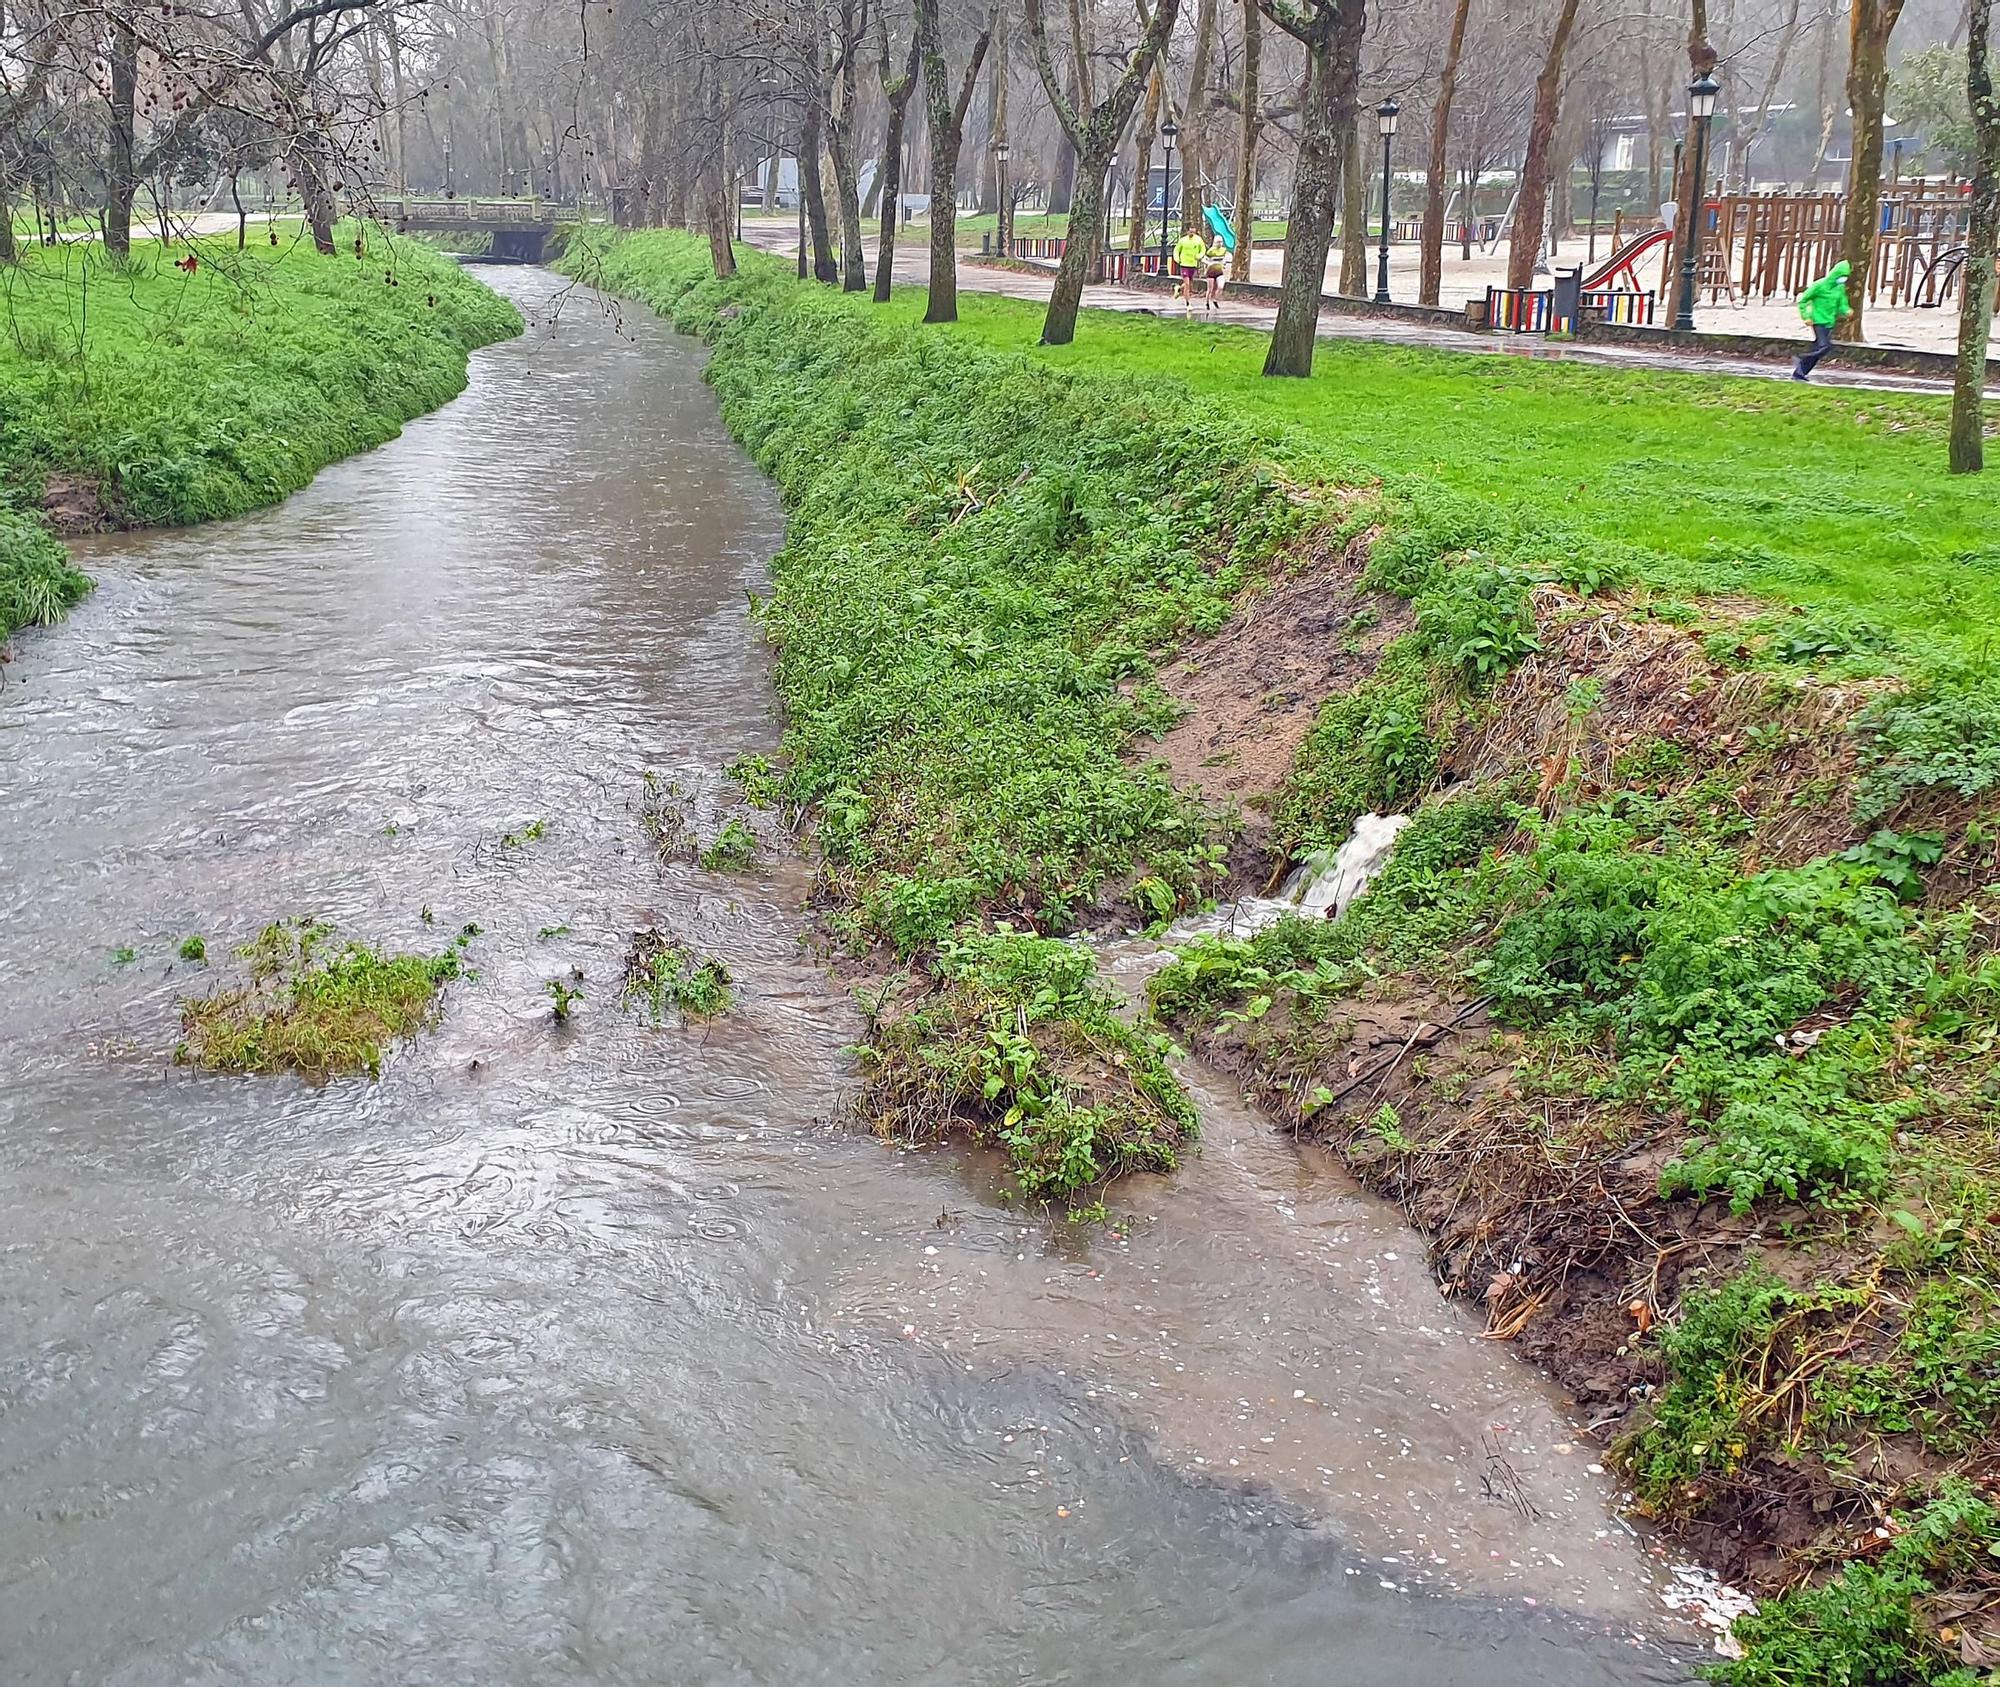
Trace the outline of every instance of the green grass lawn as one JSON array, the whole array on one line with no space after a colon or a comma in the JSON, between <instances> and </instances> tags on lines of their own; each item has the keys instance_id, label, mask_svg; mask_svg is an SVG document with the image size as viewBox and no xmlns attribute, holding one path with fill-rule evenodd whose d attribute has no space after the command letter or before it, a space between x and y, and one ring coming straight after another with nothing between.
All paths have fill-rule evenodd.
<instances>
[{"instance_id":1,"label":"green grass lawn","mask_svg":"<svg viewBox=\"0 0 2000 1687\"><path fill-rule=\"evenodd\" d=\"M1769 381L1402 348L1354 341L1322 342L1310 381L1270 381L1260 375L1265 334L1119 313L1086 312L1073 346L1032 353L1057 366L1136 382L1179 381L1197 407L1225 407L1284 427L1286 455L1333 479L1445 489L1634 553L1642 577L1668 592L1739 593L1860 615L1921 643L1935 636L1980 643L2000 621L2000 470L1978 478L1945 473L1945 400L1800 387ZM961 291L961 324L923 331L1001 347L1032 348L1043 316L1039 305ZM923 295L913 290L884 308L917 327Z\"/></svg>"}]
</instances>

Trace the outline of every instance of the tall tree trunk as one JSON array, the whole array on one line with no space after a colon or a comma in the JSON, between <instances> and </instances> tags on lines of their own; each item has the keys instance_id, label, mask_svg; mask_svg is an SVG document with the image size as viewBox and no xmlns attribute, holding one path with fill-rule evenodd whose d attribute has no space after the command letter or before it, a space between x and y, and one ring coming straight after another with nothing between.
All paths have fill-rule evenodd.
<instances>
[{"instance_id":1,"label":"tall tree trunk","mask_svg":"<svg viewBox=\"0 0 2000 1687\"><path fill-rule=\"evenodd\" d=\"M902 142L906 118L906 106L895 102L890 108L882 162L877 262L872 296L875 303L888 303L892 293L894 257L900 216Z\"/></svg>"},{"instance_id":2,"label":"tall tree trunk","mask_svg":"<svg viewBox=\"0 0 2000 1687\"><path fill-rule=\"evenodd\" d=\"M1038 72L1051 106L1078 156L1077 179L1062 259L1056 275L1042 333L1042 344L1061 345L1072 342L1085 279L1101 259L1103 193L1109 164L1137 106L1142 86L1161 56L1179 11L1180 0L1157 0L1139 46L1102 102L1078 109L1063 95L1048 44L1040 0L1025 0L1024 17ZM1080 68L1077 79L1088 89L1088 72Z\"/></svg>"},{"instance_id":3,"label":"tall tree trunk","mask_svg":"<svg viewBox=\"0 0 2000 1687\"><path fill-rule=\"evenodd\" d=\"M1298 158L1279 305L1263 371L1266 376L1303 377L1311 374L1332 225L1338 170L1345 162L1342 140L1354 127L1365 13L1363 0L1333 0L1302 29L1297 13L1262 0L1267 18L1302 42L1307 52L1307 77L1300 116Z\"/></svg>"},{"instance_id":4,"label":"tall tree trunk","mask_svg":"<svg viewBox=\"0 0 2000 1687\"><path fill-rule=\"evenodd\" d=\"M1961 272L1961 315L1949 439L1949 468L1954 473L1977 473L1983 469L1984 393L1988 347L1996 298L1996 246L2000 246L2000 100L1995 91L1990 42L1991 0L1970 0L1967 35L1969 105L1977 142L1972 191L1968 255Z\"/></svg>"},{"instance_id":5,"label":"tall tree trunk","mask_svg":"<svg viewBox=\"0 0 2000 1687\"><path fill-rule=\"evenodd\" d=\"M1261 12L1256 0L1242 0L1244 31L1244 62L1239 92L1241 119L1234 200L1234 216L1238 242L1231 262L1231 278L1237 282L1250 278L1255 228L1254 199L1256 180L1256 157L1261 125L1260 103Z\"/></svg>"},{"instance_id":6,"label":"tall tree trunk","mask_svg":"<svg viewBox=\"0 0 2000 1687\"><path fill-rule=\"evenodd\" d=\"M833 167L838 218L842 291L855 292L867 290L868 282L861 230L857 162L855 158L854 138L857 101L857 60L864 21L860 13L860 0L841 0L839 62L827 132L828 148Z\"/></svg>"},{"instance_id":7,"label":"tall tree trunk","mask_svg":"<svg viewBox=\"0 0 2000 1687\"><path fill-rule=\"evenodd\" d=\"M1538 78L1510 243L1507 283L1510 288L1529 288L1540 259L1549 206L1552 156L1560 107L1564 61L1581 0L1564 0Z\"/></svg>"},{"instance_id":8,"label":"tall tree trunk","mask_svg":"<svg viewBox=\"0 0 2000 1687\"><path fill-rule=\"evenodd\" d=\"M964 123L996 22L991 14L974 46L964 77L954 96L943 51L939 0L917 0L916 25L929 119L929 233L930 269L926 324L957 321L956 177Z\"/></svg>"},{"instance_id":9,"label":"tall tree trunk","mask_svg":"<svg viewBox=\"0 0 2000 1687\"><path fill-rule=\"evenodd\" d=\"M1164 67L1156 61L1148 81L1146 98L1134 136L1134 171L1129 203L1127 250L1136 258L1147 246L1147 227L1150 211L1150 173L1153 137L1157 133L1164 96Z\"/></svg>"},{"instance_id":10,"label":"tall tree trunk","mask_svg":"<svg viewBox=\"0 0 2000 1687\"><path fill-rule=\"evenodd\" d=\"M1456 0L1439 85L1433 106L1426 177L1426 198L1422 236L1419 303L1436 307L1441 293L1443 228L1445 216L1450 115L1468 22L1471 0Z\"/></svg>"},{"instance_id":11,"label":"tall tree trunk","mask_svg":"<svg viewBox=\"0 0 2000 1687\"><path fill-rule=\"evenodd\" d=\"M307 219L312 232L315 248L321 255L330 256L335 253L334 226L338 213L332 182L333 160L323 155L315 137L301 136L295 160L295 170Z\"/></svg>"},{"instance_id":12,"label":"tall tree trunk","mask_svg":"<svg viewBox=\"0 0 2000 1687\"><path fill-rule=\"evenodd\" d=\"M809 89L802 103L803 113L798 161L799 184L808 223L814 279L831 285L839 280L839 275L829 234L821 170L822 146L822 116L817 98Z\"/></svg>"},{"instance_id":13,"label":"tall tree trunk","mask_svg":"<svg viewBox=\"0 0 2000 1687\"><path fill-rule=\"evenodd\" d=\"M1360 114L1358 109L1351 117L1340 143L1342 202L1340 223L1341 259L1337 292L1346 297L1365 298L1369 292L1367 271L1369 219L1367 160L1360 142Z\"/></svg>"},{"instance_id":14,"label":"tall tree trunk","mask_svg":"<svg viewBox=\"0 0 2000 1687\"><path fill-rule=\"evenodd\" d=\"M1903 0L1852 0L1849 64L1846 85L1853 130L1841 255L1852 266L1847 289L1853 313L1835 325L1835 337L1859 343L1864 337L1864 313L1876 242L1880 204L1889 41L1903 6Z\"/></svg>"},{"instance_id":15,"label":"tall tree trunk","mask_svg":"<svg viewBox=\"0 0 2000 1687\"><path fill-rule=\"evenodd\" d=\"M723 161L719 159L709 168L703 196L706 228L714 271L717 279L728 280L738 271L733 248L734 210L728 172Z\"/></svg>"},{"instance_id":16,"label":"tall tree trunk","mask_svg":"<svg viewBox=\"0 0 2000 1687\"><path fill-rule=\"evenodd\" d=\"M1108 161L1079 156L1063 255L1058 267L1040 341L1046 345L1066 345L1072 343L1084 286L1092 271L1101 272L1098 248L1101 238L1103 193Z\"/></svg>"},{"instance_id":17,"label":"tall tree trunk","mask_svg":"<svg viewBox=\"0 0 2000 1687\"><path fill-rule=\"evenodd\" d=\"M1662 140L1667 124L1667 107L1664 98L1664 79L1660 74L1654 52L1655 41L1650 30L1641 30L1638 47L1640 80L1644 95L1644 108L1647 120L1646 137L1646 199L1644 208L1648 217L1655 215L1663 201Z\"/></svg>"},{"instance_id":18,"label":"tall tree trunk","mask_svg":"<svg viewBox=\"0 0 2000 1687\"><path fill-rule=\"evenodd\" d=\"M1066 216L1071 210L1078 165L1075 149L1064 139L1057 144L1056 170L1047 196L1047 211L1052 216L1061 215Z\"/></svg>"},{"instance_id":19,"label":"tall tree trunk","mask_svg":"<svg viewBox=\"0 0 2000 1687\"><path fill-rule=\"evenodd\" d=\"M114 16L109 66L110 80L110 113L106 173L106 199L103 230L106 253L120 264L130 258L132 210L139 185L135 163L136 130L136 102L139 48L137 34L128 21Z\"/></svg>"},{"instance_id":20,"label":"tall tree trunk","mask_svg":"<svg viewBox=\"0 0 2000 1687\"><path fill-rule=\"evenodd\" d=\"M1014 180L1011 169L1001 170L995 149L1009 140L1009 82L1011 73L1009 59L1009 28L1002 1L996 7L993 28L992 98L986 163L993 188L988 198L996 216L996 247L1003 252L1011 240L1013 204L1001 205L1000 198L1003 192L1011 199Z\"/></svg>"},{"instance_id":21,"label":"tall tree trunk","mask_svg":"<svg viewBox=\"0 0 2000 1687\"><path fill-rule=\"evenodd\" d=\"M14 190L13 181L4 174L0 172L0 265L13 266L18 262L18 252L13 224Z\"/></svg>"},{"instance_id":22,"label":"tall tree trunk","mask_svg":"<svg viewBox=\"0 0 2000 1687\"><path fill-rule=\"evenodd\" d=\"M1216 28L1217 0L1198 0L1188 94L1184 110L1181 219L1183 228L1203 229L1203 178L1209 167L1207 82Z\"/></svg>"},{"instance_id":23,"label":"tall tree trunk","mask_svg":"<svg viewBox=\"0 0 2000 1687\"><path fill-rule=\"evenodd\" d=\"M873 293L875 303L887 303L891 298L895 249L899 230L902 162L907 115L917 83L919 68L919 36L913 31L907 57L899 75L891 73L886 28L877 12L881 80L888 111L881 173L880 214L877 265Z\"/></svg>"},{"instance_id":24,"label":"tall tree trunk","mask_svg":"<svg viewBox=\"0 0 2000 1687\"><path fill-rule=\"evenodd\" d=\"M394 178L399 194L409 193L408 162L408 90L397 7L390 5L382 11L395 112L392 131L395 150Z\"/></svg>"}]
</instances>

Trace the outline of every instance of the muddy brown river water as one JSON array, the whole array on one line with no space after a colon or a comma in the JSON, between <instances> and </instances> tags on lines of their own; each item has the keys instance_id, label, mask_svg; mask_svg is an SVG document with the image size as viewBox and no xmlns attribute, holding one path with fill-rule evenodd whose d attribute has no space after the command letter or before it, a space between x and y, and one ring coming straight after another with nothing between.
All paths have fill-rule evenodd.
<instances>
[{"instance_id":1,"label":"muddy brown river water","mask_svg":"<svg viewBox=\"0 0 2000 1687\"><path fill-rule=\"evenodd\" d=\"M720 427L695 348L638 311L612 316L541 271L486 271L535 318L527 337L480 354L465 397L271 511L205 530L108 538L86 547L101 588L62 632L21 641L0 697L0 1682L42 1684L353 1684L1230 1683L1578 1687L1686 1679L1665 1560L1616 1518L1613 1492L1554 1398L1438 1300L1413 1237L1329 1162L1295 1152L1199 1075L1209 1142L1179 1178L1121 1184L1112 1227L1079 1228L1013 1209L978 1156L899 1150L826 1128L849 1077L853 1012L801 944L804 867L778 860L727 878L655 863L636 816L648 770L723 802L720 767L777 739L764 657L745 610L783 533L773 494ZM230 972L227 951L272 918L305 912L380 946L435 949L466 921L484 928L436 1032L392 1058L379 1082L217 1079L172 1068L178 1001ZM742 1007L705 1031L640 1023L614 1000L628 935L657 923L728 959ZM584 971L573 1022L552 1023L544 979ZM207 971L176 958L191 932L218 958Z\"/></svg>"}]
</instances>

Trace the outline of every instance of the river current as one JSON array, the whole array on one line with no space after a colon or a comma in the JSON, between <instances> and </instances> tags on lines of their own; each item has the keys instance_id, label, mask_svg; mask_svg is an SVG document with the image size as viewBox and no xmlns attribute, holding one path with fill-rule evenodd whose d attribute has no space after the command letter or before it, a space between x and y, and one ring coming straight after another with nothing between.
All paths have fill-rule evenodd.
<instances>
[{"instance_id":1,"label":"river current","mask_svg":"<svg viewBox=\"0 0 2000 1687\"><path fill-rule=\"evenodd\" d=\"M778 738L764 655L746 608L783 536L774 494L720 426L695 344L531 269L488 272L532 317L527 336L478 354L466 396L272 510L202 530L109 537L80 547L100 589L60 632L21 639L0 688L0 1680L12 1687L613 1684L1232 1683L1559 1687L1682 1680L1659 1554L1616 1517L1610 1482L1553 1397L1437 1298L1416 1241L1329 1162L1274 1138L1216 1083L1201 1083L1208 1146L1177 1178L1121 1184L1111 1226L1078 1227L1010 1207L988 1162L957 1150L902 1151L834 1126L858 1018L802 940L807 868L781 851L726 876L656 859L639 819L649 780L692 792L709 827L731 802L719 770ZM468 922L482 928L436 1030L390 1059L379 1082L219 1078L174 1067L179 1001L238 974L229 952L273 918L311 914L381 948L435 950ZM618 1006L620 957L647 926L726 958L740 1007L707 1028L651 1024ZM553 1021L545 981L582 972L570 1023Z\"/></svg>"}]
</instances>

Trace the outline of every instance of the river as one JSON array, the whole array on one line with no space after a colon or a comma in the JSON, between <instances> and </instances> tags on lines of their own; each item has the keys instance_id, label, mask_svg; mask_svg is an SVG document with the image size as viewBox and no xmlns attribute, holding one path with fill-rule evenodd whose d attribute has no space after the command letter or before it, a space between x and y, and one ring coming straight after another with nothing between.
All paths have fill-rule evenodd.
<instances>
[{"instance_id":1,"label":"river","mask_svg":"<svg viewBox=\"0 0 2000 1687\"><path fill-rule=\"evenodd\" d=\"M1112 1227L1075 1227L1008 1207L987 1161L956 1150L903 1151L833 1127L857 1019L802 939L808 868L779 851L729 877L656 861L638 819L648 773L698 793L709 824L731 800L718 770L778 737L765 659L746 610L783 533L773 493L720 427L697 345L526 269L486 272L532 316L526 337L479 354L464 397L273 509L209 529L107 537L82 547L100 588L61 632L22 640L0 686L0 963L9 981L0 1091L0 1680L42 1684L1016 1683L1615 1684L1681 1680L1659 1554L1614 1517L1612 1490L1549 1393L1447 1311L1397 1219L1206 1084L1207 1148L1178 1178L1122 1184ZM482 928L437 1030L392 1058L379 1082L213 1078L172 1065L179 1001L235 974L228 952L273 918L310 913L380 947L435 949L468 921ZM704 1030L641 1022L615 1000L631 933L657 924L728 960L740 1008ZM567 1026L552 1021L544 980L580 969L584 996ZM199 932L207 968L176 955Z\"/></svg>"}]
</instances>

